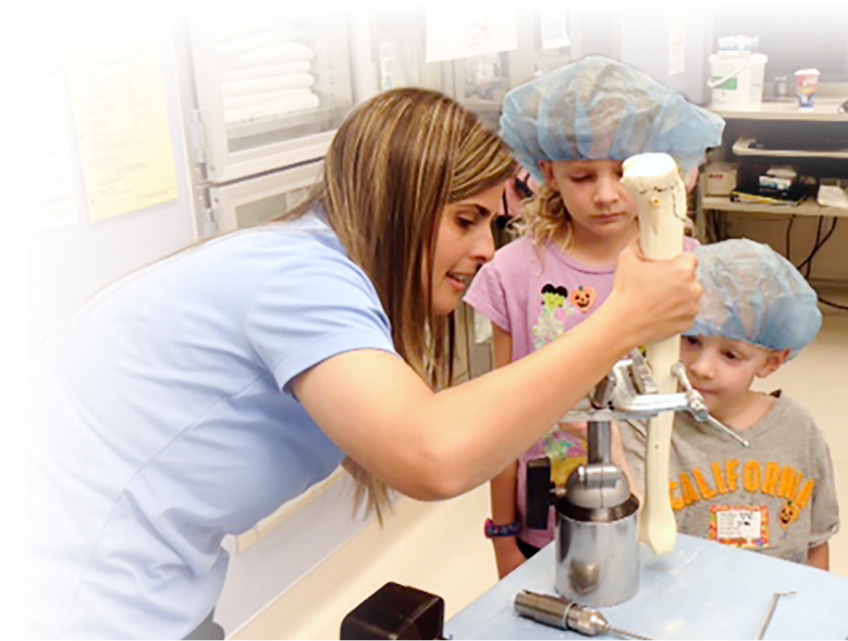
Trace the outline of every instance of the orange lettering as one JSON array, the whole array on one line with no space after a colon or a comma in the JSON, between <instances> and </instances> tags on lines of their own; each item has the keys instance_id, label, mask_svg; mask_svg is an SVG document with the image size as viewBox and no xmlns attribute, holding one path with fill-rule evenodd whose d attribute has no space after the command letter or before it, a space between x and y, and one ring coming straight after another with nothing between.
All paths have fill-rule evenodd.
<instances>
[{"instance_id":1,"label":"orange lettering","mask_svg":"<svg viewBox=\"0 0 848 641\"><path fill-rule=\"evenodd\" d=\"M745 490L751 493L757 492L760 488L761 474L760 464L754 460L750 460L745 464L743 473Z\"/></svg>"},{"instance_id":2,"label":"orange lettering","mask_svg":"<svg viewBox=\"0 0 848 641\"><path fill-rule=\"evenodd\" d=\"M778 492L778 485L780 478L780 466L773 462L768 462L766 468L765 479L763 484L762 493L767 494L772 496L776 496Z\"/></svg>"},{"instance_id":3,"label":"orange lettering","mask_svg":"<svg viewBox=\"0 0 848 641\"><path fill-rule=\"evenodd\" d=\"M700 469L694 468L692 472L701 495L706 500L710 500L716 497L718 493L716 491L709 487Z\"/></svg>"},{"instance_id":4,"label":"orange lettering","mask_svg":"<svg viewBox=\"0 0 848 641\"><path fill-rule=\"evenodd\" d=\"M740 464L737 459L729 459L727 462L727 471L729 491L732 493L737 491L738 483L738 468Z\"/></svg>"},{"instance_id":5,"label":"orange lettering","mask_svg":"<svg viewBox=\"0 0 848 641\"><path fill-rule=\"evenodd\" d=\"M806 483L798 498L795 502L801 509L807 508L810 500L812 496L815 485L815 481L813 479L809 479Z\"/></svg>"},{"instance_id":6,"label":"orange lettering","mask_svg":"<svg viewBox=\"0 0 848 641\"><path fill-rule=\"evenodd\" d=\"M779 488L779 497L794 501L797 495L803 475L790 466L785 466L782 470Z\"/></svg>"},{"instance_id":7,"label":"orange lettering","mask_svg":"<svg viewBox=\"0 0 848 641\"><path fill-rule=\"evenodd\" d=\"M711 466L717 489L720 494L726 494L728 490L723 477L721 466L719 463L715 462L711 464Z\"/></svg>"},{"instance_id":8,"label":"orange lettering","mask_svg":"<svg viewBox=\"0 0 848 641\"><path fill-rule=\"evenodd\" d=\"M678 511L682 510L686 506L682 496L676 496L675 494L679 489L679 485L674 481L670 481L670 489L671 503L673 510Z\"/></svg>"},{"instance_id":9,"label":"orange lettering","mask_svg":"<svg viewBox=\"0 0 848 641\"><path fill-rule=\"evenodd\" d=\"M687 474L684 471L680 476L683 500L687 506L700 501L700 498L695 488Z\"/></svg>"}]
</instances>

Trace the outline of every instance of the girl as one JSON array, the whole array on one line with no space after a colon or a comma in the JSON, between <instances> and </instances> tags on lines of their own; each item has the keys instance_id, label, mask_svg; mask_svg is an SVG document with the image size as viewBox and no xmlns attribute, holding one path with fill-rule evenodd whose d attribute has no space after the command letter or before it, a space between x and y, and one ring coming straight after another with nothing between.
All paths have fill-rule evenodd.
<instances>
[{"instance_id":1,"label":"girl","mask_svg":"<svg viewBox=\"0 0 848 641\"><path fill-rule=\"evenodd\" d=\"M344 463L374 509L387 508L389 487L423 501L454 497L490 479L536 440L634 345L678 333L693 323L699 294L694 260L646 261L630 250L605 313L535 356L450 390L454 312L473 273L494 255L491 221L515 166L505 144L459 104L437 92L408 88L383 93L357 108L340 127L326 156L323 186L315 198L279 223L230 235L188 250L128 277L95 297L68 321L41 356L26 385L28 499L26 564L31 637L184 638L211 615L225 580L228 558L220 543L226 535L243 532ZM505 407L500 401L516 392L521 400ZM223 635L204 627L195 636ZM634 319L623 332L617 318Z\"/></svg>"},{"instance_id":2,"label":"girl","mask_svg":"<svg viewBox=\"0 0 848 641\"><path fill-rule=\"evenodd\" d=\"M508 92L501 121L501 135L540 185L537 193L525 203L516 227L522 237L499 250L494 260L480 270L464 300L493 322L495 367L504 366L544 347L597 313L612 291L618 256L638 234L637 206L620 182L623 160L635 154L651 151L667 152L677 159L690 185L707 148L719 144L724 120L687 102L683 97L624 64L595 55L552 72ZM562 486L571 471L585 460L586 443L577 429L556 429L501 472L491 483L492 516L485 529L493 542L501 578L554 538L554 515L551 509L547 531L522 528L526 502L526 463L543 455L552 459L554 481ZM616 459L625 466L620 439L615 438ZM623 331L634 319L620 315L616 321Z\"/></svg>"}]
</instances>

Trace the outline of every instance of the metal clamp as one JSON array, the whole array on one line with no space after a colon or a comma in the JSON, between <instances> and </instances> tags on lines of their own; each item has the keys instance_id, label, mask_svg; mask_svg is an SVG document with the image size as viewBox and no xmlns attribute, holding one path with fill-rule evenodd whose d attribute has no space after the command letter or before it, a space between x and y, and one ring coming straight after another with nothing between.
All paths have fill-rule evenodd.
<instances>
[{"instance_id":1,"label":"metal clamp","mask_svg":"<svg viewBox=\"0 0 848 641\"><path fill-rule=\"evenodd\" d=\"M668 411L687 411L697 422L705 423L738 441L743 447L749 447L749 442L710 415L703 396L693 388L686 374L685 367L680 361L672 366L671 372L685 391L672 394L659 394L657 384L649 365L637 348L631 352L629 357L618 362L602 385L603 390L600 394L597 389L591 400L586 399L574 409L562 417L561 422L568 423L637 420L646 420Z\"/></svg>"}]
</instances>

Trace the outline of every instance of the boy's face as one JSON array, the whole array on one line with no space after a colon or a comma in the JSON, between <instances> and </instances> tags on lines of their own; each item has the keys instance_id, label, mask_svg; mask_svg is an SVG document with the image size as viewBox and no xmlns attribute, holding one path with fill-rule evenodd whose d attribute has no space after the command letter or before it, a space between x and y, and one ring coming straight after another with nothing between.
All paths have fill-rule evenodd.
<instances>
[{"instance_id":1,"label":"boy's face","mask_svg":"<svg viewBox=\"0 0 848 641\"><path fill-rule=\"evenodd\" d=\"M703 395L710 413L719 416L737 407L737 404L745 398L755 378L767 376L777 370L788 356L788 351L774 351L755 346L739 341L734 341L719 337L697 336L682 336L681 341L680 357L687 369L687 374L693 387Z\"/></svg>"}]
</instances>

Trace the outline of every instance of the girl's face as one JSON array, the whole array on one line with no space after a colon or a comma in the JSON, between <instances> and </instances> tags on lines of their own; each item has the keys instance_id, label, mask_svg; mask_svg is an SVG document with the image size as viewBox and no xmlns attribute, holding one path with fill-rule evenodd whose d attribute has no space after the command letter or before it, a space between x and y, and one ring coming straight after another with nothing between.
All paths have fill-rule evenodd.
<instances>
[{"instance_id":1,"label":"girl's face","mask_svg":"<svg viewBox=\"0 0 848 641\"><path fill-rule=\"evenodd\" d=\"M501 183L467 199L446 205L442 211L439 223L433 264L431 298L434 311L437 315L447 315L458 307L468 283L480 267L494 257L495 247L491 226L494 214L501 206L505 183Z\"/></svg>"},{"instance_id":2,"label":"girl's face","mask_svg":"<svg viewBox=\"0 0 848 641\"><path fill-rule=\"evenodd\" d=\"M541 161L540 165L547 183L560 193L573 222L575 235L579 238L612 240L621 237L632 235L637 223L637 206L620 180L623 174L622 162L609 160L574 161Z\"/></svg>"}]
</instances>

